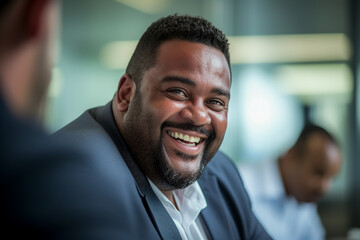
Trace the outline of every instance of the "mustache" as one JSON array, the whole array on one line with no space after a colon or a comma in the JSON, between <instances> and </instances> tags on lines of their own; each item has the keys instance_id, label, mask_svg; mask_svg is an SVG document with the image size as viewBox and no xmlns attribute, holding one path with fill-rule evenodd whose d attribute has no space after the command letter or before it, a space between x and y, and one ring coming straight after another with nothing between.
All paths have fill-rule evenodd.
<instances>
[{"instance_id":1,"label":"mustache","mask_svg":"<svg viewBox=\"0 0 360 240\"><path fill-rule=\"evenodd\" d=\"M207 136L209 140L213 139L215 136L214 132L212 129L211 131L207 130L204 126L197 126L190 123L178 123L166 121L162 124L161 129L163 129L166 127L170 127L179 129L192 131L197 132L201 134L203 134Z\"/></svg>"}]
</instances>

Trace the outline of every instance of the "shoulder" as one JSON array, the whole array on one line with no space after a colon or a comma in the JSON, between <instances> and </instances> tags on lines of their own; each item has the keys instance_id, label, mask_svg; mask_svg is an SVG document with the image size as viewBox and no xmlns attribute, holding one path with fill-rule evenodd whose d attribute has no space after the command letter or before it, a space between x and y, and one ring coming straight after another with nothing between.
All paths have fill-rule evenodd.
<instances>
[{"instance_id":1,"label":"shoulder","mask_svg":"<svg viewBox=\"0 0 360 240\"><path fill-rule=\"evenodd\" d=\"M208 203L208 212L215 211L213 217L217 218L220 217L229 221L228 227L233 226L229 232L236 229L236 234L233 235L246 239L270 239L254 215L251 209L251 204L239 173L234 163L223 153L220 150L212 159L206 167L201 177L199 178L199 182ZM221 213L216 209L222 209Z\"/></svg>"},{"instance_id":2,"label":"shoulder","mask_svg":"<svg viewBox=\"0 0 360 240\"><path fill-rule=\"evenodd\" d=\"M301 234L303 235L303 239L311 239L309 238L318 239L324 239L325 237L325 231L319 215L318 214L317 209L317 205L314 203L302 203L304 204L300 204L300 208L299 209L297 218L299 219L298 228L302 230Z\"/></svg>"},{"instance_id":3,"label":"shoulder","mask_svg":"<svg viewBox=\"0 0 360 240\"><path fill-rule=\"evenodd\" d=\"M277 165L277 162L274 160L269 160L265 161L251 163L242 163L237 165L239 171L243 179L245 186L251 197L253 199L261 196L261 198L266 197L277 197L282 196L284 190L282 184L282 182Z\"/></svg>"},{"instance_id":4,"label":"shoulder","mask_svg":"<svg viewBox=\"0 0 360 240\"><path fill-rule=\"evenodd\" d=\"M1 231L11 234L16 238L27 236L39 237L46 233L49 238L64 236L77 236L81 239L95 239L88 235L90 231L97 235L102 232L108 236L123 236L127 229L133 228L129 221L135 221L134 212L145 215L145 217L135 220L146 223L147 218L145 213L139 211L138 207L141 203L134 181L128 181L133 178L121 161L115 161L107 159L108 155L90 147L83 151L83 147L63 137L50 137L34 127L18 123L12 131L0 138L2 143L7 139L6 144L0 147L1 208L6 206L6 211L1 213L1 220L5 225L1 226ZM121 220L124 215L129 216L127 221ZM121 191L126 189L126 195Z\"/></svg>"},{"instance_id":5,"label":"shoulder","mask_svg":"<svg viewBox=\"0 0 360 240\"><path fill-rule=\"evenodd\" d=\"M110 136L101 124L97 121L96 116L94 112L103 110L105 106L102 107L100 107L89 109L77 118L62 128L54 134L54 138L62 139L62 141L70 141L76 144L78 148L83 148L83 150L89 154L91 153L94 157L92 158L109 159L119 158L119 152Z\"/></svg>"},{"instance_id":6,"label":"shoulder","mask_svg":"<svg viewBox=\"0 0 360 240\"><path fill-rule=\"evenodd\" d=\"M241 193L245 192L243 181L234 163L224 152L218 151L206 167L203 174L206 176L210 176L216 179L218 183L219 183L229 190L229 191Z\"/></svg>"},{"instance_id":7,"label":"shoulder","mask_svg":"<svg viewBox=\"0 0 360 240\"><path fill-rule=\"evenodd\" d=\"M81 135L82 132L87 132L87 134L92 131L96 131L97 130L102 129L101 125L97 122L95 118L92 114L92 111L96 110L98 108L92 108L94 109L89 109L87 110L77 118L56 132L54 135L63 135L74 134Z\"/></svg>"},{"instance_id":8,"label":"shoulder","mask_svg":"<svg viewBox=\"0 0 360 240\"><path fill-rule=\"evenodd\" d=\"M220 178L224 178L233 177L238 180L239 178L239 174L237 170L236 169L235 165L230 159L230 158L220 151L218 151L214 156L206 167L206 169L207 173L215 176ZM229 177L228 173L229 174L231 175Z\"/></svg>"}]
</instances>

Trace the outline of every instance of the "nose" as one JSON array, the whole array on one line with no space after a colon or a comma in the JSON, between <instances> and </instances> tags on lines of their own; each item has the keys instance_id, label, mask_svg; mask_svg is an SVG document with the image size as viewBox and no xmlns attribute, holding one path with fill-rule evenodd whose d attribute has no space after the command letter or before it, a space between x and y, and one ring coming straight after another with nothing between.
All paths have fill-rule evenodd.
<instances>
[{"instance_id":1,"label":"nose","mask_svg":"<svg viewBox=\"0 0 360 240\"><path fill-rule=\"evenodd\" d=\"M200 102L202 101L196 101L198 102L189 103L188 106L181 111L181 117L185 118L191 121L193 124L198 126L210 124L211 122L211 118L208 112L208 110L204 103Z\"/></svg>"}]
</instances>

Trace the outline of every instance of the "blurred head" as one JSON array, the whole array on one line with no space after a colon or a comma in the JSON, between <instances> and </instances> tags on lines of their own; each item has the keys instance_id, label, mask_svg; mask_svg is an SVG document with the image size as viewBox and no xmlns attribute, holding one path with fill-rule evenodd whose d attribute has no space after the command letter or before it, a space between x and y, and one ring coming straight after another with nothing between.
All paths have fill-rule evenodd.
<instances>
[{"instance_id":1,"label":"blurred head","mask_svg":"<svg viewBox=\"0 0 360 240\"><path fill-rule=\"evenodd\" d=\"M141 38L127 69L125 74L121 77L116 95L113 102L113 110L117 124L134 158L148 177L162 190L171 190L185 187L197 180L205 166L216 152L221 144L227 125L227 112L230 95L230 74L228 44L225 36L209 22L201 18L175 15L160 19L151 25Z\"/></svg>"},{"instance_id":2,"label":"blurred head","mask_svg":"<svg viewBox=\"0 0 360 240\"><path fill-rule=\"evenodd\" d=\"M295 144L284 157L280 161L280 168L287 193L295 197L300 202L317 202L326 194L330 187L333 178L337 175L340 170L342 161L340 148L333 136L324 129L317 126L312 125L304 128L299 138Z\"/></svg>"},{"instance_id":3,"label":"blurred head","mask_svg":"<svg viewBox=\"0 0 360 240\"><path fill-rule=\"evenodd\" d=\"M55 43L57 28L57 0L1 0L0 7L0 32L1 36L0 43L0 88L1 96L13 112L21 117L32 118L39 118L43 109L46 93L51 75L51 69L53 62L54 47Z\"/></svg>"}]
</instances>

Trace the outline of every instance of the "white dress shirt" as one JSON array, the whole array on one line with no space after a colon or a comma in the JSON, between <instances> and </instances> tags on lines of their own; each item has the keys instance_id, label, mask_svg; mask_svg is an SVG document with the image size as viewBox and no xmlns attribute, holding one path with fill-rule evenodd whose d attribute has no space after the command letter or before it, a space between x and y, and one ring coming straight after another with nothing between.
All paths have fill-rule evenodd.
<instances>
[{"instance_id":1,"label":"white dress shirt","mask_svg":"<svg viewBox=\"0 0 360 240\"><path fill-rule=\"evenodd\" d=\"M208 239L207 233L199 215L202 209L204 209L207 205L206 200L201 189L199 184L196 182L192 184L184 189L179 189L174 191L174 198L179 209L179 210L175 207L169 199L158 189L156 185L149 180L151 186L154 192L157 196L173 220L175 224L179 231L180 235L183 240L204 240Z\"/></svg>"},{"instance_id":2,"label":"white dress shirt","mask_svg":"<svg viewBox=\"0 0 360 240\"><path fill-rule=\"evenodd\" d=\"M283 185L278 166L277 161L266 161L261 163L253 164L239 165L239 169L245 185L251 199L254 213L274 240L321 240L325 239L325 233L320 219L317 213L317 208L315 203L298 203L294 197L287 196Z\"/></svg>"}]
</instances>

